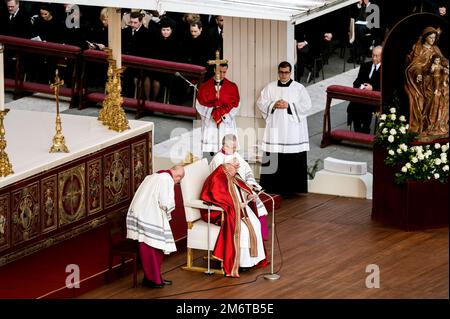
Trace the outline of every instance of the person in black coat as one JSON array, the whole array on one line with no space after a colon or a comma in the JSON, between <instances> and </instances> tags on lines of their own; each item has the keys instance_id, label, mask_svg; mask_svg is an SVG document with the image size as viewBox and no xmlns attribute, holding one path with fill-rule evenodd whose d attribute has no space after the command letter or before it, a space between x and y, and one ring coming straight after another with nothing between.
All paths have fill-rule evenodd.
<instances>
[{"instance_id":1,"label":"person in black coat","mask_svg":"<svg viewBox=\"0 0 450 319\"><path fill-rule=\"evenodd\" d=\"M7 10L2 12L2 16L0 18L1 24L0 33L5 35L24 38L30 38L31 32L31 21L30 17L25 10L21 9L19 0L8 0L6 2Z\"/></svg>"},{"instance_id":2,"label":"person in black coat","mask_svg":"<svg viewBox=\"0 0 450 319\"><path fill-rule=\"evenodd\" d=\"M353 84L353 87L365 90L380 91L381 60L382 48L381 46L377 46L372 51L372 61L361 64L357 77ZM374 111L373 106L366 105L358 103L350 102L347 109L347 126L353 124L355 132L370 133L370 126L372 118L372 114Z\"/></svg>"}]
</instances>

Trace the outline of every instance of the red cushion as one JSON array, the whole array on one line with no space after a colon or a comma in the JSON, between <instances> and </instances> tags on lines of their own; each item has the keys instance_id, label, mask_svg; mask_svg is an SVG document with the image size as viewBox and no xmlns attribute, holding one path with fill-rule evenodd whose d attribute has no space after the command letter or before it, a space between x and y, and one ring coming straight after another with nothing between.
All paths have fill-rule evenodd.
<instances>
[{"instance_id":1,"label":"red cushion","mask_svg":"<svg viewBox=\"0 0 450 319\"><path fill-rule=\"evenodd\" d=\"M370 134L363 133L346 130L341 129L337 129L333 131L330 133L332 139L341 140L346 140L367 144L372 144L374 140L374 135Z\"/></svg>"},{"instance_id":2,"label":"red cushion","mask_svg":"<svg viewBox=\"0 0 450 319\"><path fill-rule=\"evenodd\" d=\"M81 48L76 46L57 43L42 41L38 41L27 39L15 37L7 36L0 35L0 42L6 46L11 45L19 46L31 48L43 48L47 50L55 51L59 51L68 53L72 53L76 54L81 52Z\"/></svg>"},{"instance_id":3,"label":"red cushion","mask_svg":"<svg viewBox=\"0 0 450 319\"><path fill-rule=\"evenodd\" d=\"M178 105L168 104L152 101L145 101L144 109L155 112L159 112L171 114L187 116L194 117L196 116L196 110L191 107ZM105 98L105 94L100 92L93 92L86 95L86 100L96 102L103 102ZM128 107L137 108L138 106L138 100L133 98L124 97L123 105Z\"/></svg>"},{"instance_id":4,"label":"red cushion","mask_svg":"<svg viewBox=\"0 0 450 319\"><path fill-rule=\"evenodd\" d=\"M25 91L37 92L49 94L54 94L54 89L53 89L49 86L51 85L38 83L30 82L23 82L23 87L19 88ZM72 92L71 88L61 87L59 93L61 96L70 97L72 96Z\"/></svg>"},{"instance_id":5,"label":"red cushion","mask_svg":"<svg viewBox=\"0 0 450 319\"><path fill-rule=\"evenodd\" d=\"M339 85L332 85L327 87L327 93L336 93L352 95L363 96L373 99L381 99L381 92L379 91L362 90L362 89Z\"/></svg>"}]
</instances>

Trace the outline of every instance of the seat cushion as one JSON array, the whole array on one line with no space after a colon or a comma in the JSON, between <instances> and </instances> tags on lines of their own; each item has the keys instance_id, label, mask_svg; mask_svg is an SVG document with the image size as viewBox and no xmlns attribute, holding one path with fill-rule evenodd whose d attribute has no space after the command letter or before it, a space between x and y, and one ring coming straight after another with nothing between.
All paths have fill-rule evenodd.
<instances>
[{"instance_id":1,"label":"seat cushion","mask_svg":"<svg viewBox=\"0 0 450 319\"><path fill-rule=\"evenodd\" d=\"M207 244L207 234L208 224L204 220L199 220L195 222L194 221L192 229L188 229L187 246L188 248L204 250L207 250L208 245ZM210 241L209 250L213 250L220 230L219 226L210 223Z\"/></svg>"}]
</instances>

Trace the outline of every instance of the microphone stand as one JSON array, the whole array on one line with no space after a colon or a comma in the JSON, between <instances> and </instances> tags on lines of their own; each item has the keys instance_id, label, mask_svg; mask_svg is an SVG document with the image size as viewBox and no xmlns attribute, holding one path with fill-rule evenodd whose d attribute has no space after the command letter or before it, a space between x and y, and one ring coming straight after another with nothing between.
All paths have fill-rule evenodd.
<instances>
[{"instance_id":1,"label":"microphone stand","mask_svg":"<svg viewBox=\"0 0 450 319\"><path fill-rule=\"evenodd\" d=\"M195 108L196 95L198 91L197 84L194 84L187 79L179 72L175 72L175 76L182 78L183 80L189 84L189 86L194 88L193 101L193 107Z\"/></svg>"},{"instance_id":2,"label":"microphone stand","mask_svg":"<svg viewBox=\"0 0 450 319\"><path fill-rule=\"evenodd\" d=\"M263 191L260 192L266 195L271 199L272 203L272 230L271 249L271 273L264 276L265 279L272 280L278 280L281 276L275 273L274 272L274 246L275 224L274 201L273 197Z\"/></svg>"},{"instance_id":3,"label":"microphone stand","mask_svg":"<svg viewBox=\"0 0 450 319\"><path fill-rule=\"evenodd\" d=\"M197 91L198 91L197 86L197 84L194 84L184 77L181 73L177 72L176 71L175 76L176 76L181 78Z\"/></svg>"},{"instance_id":4,"label":"microphone stand","mask_svg":"<svg viewBox=\"0 0 450 319\"><path fill-rule=\"evenodd\" d=\"M210 253L211 255L210 248L210 214L211 204L209 203L204 202L207 206L208 204L208 214L207 233L207 250L208 254L207 261L207 270L203 272L206 273L204 274L210 275L214 274L214 271L211 271L210 264Z\"/></svg>"}]
</instances>

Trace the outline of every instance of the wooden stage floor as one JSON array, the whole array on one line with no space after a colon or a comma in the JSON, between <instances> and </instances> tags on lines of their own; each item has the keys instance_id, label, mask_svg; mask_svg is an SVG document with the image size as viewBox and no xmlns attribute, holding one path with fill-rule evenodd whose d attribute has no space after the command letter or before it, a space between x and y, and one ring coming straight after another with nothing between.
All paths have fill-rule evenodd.
<instances>
[{"instance_id":1,"label":"wooden stage floor","mask_svg":"<svg viewBox=\"0 0 450 319\"><path fill-rule=\"evenodd\" d=\"M163 266L164 277L173 280L173 285L159 289L145 288L140 285L144 273L139 273L139 286L133 289L131 275L120 278L111 283L84 294L79 298L94 298L147 299L157 298L184 299L268 299L377 298L449 298L449 238L448 227L424 231L407 232L386 227L371 221L371 200L340 197L327 195L307 194L283 201L282 206L276 213L276 230L278 239L275 243L274 270L282 277L275 281L264 280L263 275L270 272L270 266L241 273L241 278L226 278L219 275L207 276L202 273L190 272L181 269L185 262L185 250L166 257ZM366 272L366 267L371 264L378 265L380 272L380 288L366 288L366 277L372 273ZM203 262L203 252L195 252L196 263ZM270 251L270 240L265 247Z\"/></svg>"}]
</instances>

